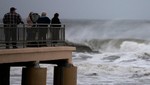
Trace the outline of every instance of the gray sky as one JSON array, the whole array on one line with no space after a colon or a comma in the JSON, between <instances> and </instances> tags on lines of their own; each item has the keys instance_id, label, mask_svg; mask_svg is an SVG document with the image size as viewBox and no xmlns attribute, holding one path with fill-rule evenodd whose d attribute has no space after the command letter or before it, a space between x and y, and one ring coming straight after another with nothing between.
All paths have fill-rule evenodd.
<instances>
[{"instance_id":1,"label":"gray sky","mask_svg":"<svg viewBox=\"0 0 150 85\"><path fill-rule=\"evenodd\" d=\"M146 19L150 20L150 0L1 0L0 3L0 18L2 18L5 13L9 12L9 8L13 6L17 8L17 12L23 17L21 18L26 18L28 15L30 11L40 13L44 11L47 12L49 17L52 18L54 13L57 12L60 14L60 18L71 19Z\"/></svg>"}]
</instances>

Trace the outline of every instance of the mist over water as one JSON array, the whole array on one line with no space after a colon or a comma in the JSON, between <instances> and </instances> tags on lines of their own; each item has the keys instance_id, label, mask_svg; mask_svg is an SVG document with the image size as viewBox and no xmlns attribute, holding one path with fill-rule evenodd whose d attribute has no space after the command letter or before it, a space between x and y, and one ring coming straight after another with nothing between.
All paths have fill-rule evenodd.
<instances>
[{"instance_id":1,"label":"mist over water","mask_svg":"<svg viewBox=\"0 0 150 85\"><path fill-rule=\"evenodd\" d=\"M66 39L72 40L71 39L77 40L81 40L100 39L129 39L127 38L134 39L141 39L148 40L150 39L149 34L150 28L150 21L138 20L80 20L76 21L73 21L66 24Z\"/></svg>"}]
</instances>

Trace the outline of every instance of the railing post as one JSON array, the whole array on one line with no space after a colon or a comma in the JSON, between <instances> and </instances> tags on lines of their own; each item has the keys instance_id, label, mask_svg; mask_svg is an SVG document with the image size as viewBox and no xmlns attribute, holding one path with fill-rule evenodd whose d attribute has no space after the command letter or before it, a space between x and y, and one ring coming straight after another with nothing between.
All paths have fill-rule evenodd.
<instances>
[{"instance_id":1,"label":"railing post","mask_svg":"<svg viewBox=\"0 0 150 85\"><path fill-rule=\"evenodd\" d=\"M63 35L63 39L65 42L65 26L64 24Z\"/></svg>"},{"instance_id":2,"label":"railing post","mask_svg":"<svg viewBox=\"0 0 150 85\"><path fill-rule=\"evenodd\" d=\"M26 42L26 31L25 24L23 24L23 48L25 48Z\"/></svg>"}]
</instances>

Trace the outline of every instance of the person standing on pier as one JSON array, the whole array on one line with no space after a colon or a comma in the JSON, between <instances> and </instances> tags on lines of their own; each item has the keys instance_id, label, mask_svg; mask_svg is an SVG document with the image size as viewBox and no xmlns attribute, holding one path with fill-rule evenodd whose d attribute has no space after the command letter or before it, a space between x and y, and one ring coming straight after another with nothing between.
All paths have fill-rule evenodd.
<instances>
[{"instance_id":1,"label":"person standing on pier","mask_svg":"<svg viewBox=\"0 0 150 85\"><path fill-rule=\"evenodd\" d=\"M57 13L55 13L53 18L52 19L51 23L52 25L51 24L52 30L51 29L52 35L52 42L54 45L58 43L59 37L59 32L61 25L61 23L59 19L59 14Z\"/></svg>"},{"instance_id":2,"label":"person standing on pier","mask_svg":"<svg viewBox=\"0 0 150 85\"><path fill-rule=\"evenodd\" d=\"M10 12L5 14L3 18L4 27L5 41L6 45L6 49L9 49L10 48L10 44L12 44L13 48L17 48L17 25L21 23L23 24L23 22L21 18L20 14L16 13L16 8L15 7L11 7L10 10ZM13 39L12 40L12 41L9 40Z\"/></svg>"},{"instance_id":3,"label":"person standing on pier","mask_svg":"<svg viewBox=\"0 0 150 85\"><path fill-rule=\"evenodd\" d=\"M46 12L42 12L41 17L37 20L37 24L39 24L38 27L39 27L38 32L38 37L39 45L40 47L47 46L46 41L46 35L48 32L48 24L50 24L50 20L47 16Z\"/></svg>"},{"instance_id":4,"label":"person standing on pier","mask_svg":"<svg viewBox=\"0 0 150 85\"><path fill-rule=\"evenodd\" d=\"M30 12L26 20L27 22L27 31L26 29L27 33L27 45L25 46L30 47L37 47L36 38L37 30L37 26L36 25L37 21L40 16L38 13L36 13Z\"/></svg>"}]
</instances>

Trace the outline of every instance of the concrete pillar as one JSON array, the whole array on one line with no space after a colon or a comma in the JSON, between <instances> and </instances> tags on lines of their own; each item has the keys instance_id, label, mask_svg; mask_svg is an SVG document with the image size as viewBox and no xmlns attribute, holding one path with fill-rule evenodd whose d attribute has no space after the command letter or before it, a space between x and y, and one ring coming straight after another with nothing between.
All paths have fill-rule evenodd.
<instances>
[{"instance_id":1,"label":"concrete pillar","mask_svg":"<svg viewBox=\"0 0 150 85\"><path fill-rule=\"evenodd\" d=\"M10 85L10 66L9 66L5 65L7 66L3 65L0 65L0 85Z\"/></svg>"},{"instance_id":2,"label":"concrete pillar","mask_svg":"<svg viewBox=\"0 0 150 85\"><path fill-rule=\"evenodd\" d=\"M54 67L54 85L77 85L77 67L73 66L58 66Z\"/></svg>"},{"instance_id":3,"label":"concrete pillar","mask_svg":"<svg viewBox=\"0 0 150 85\"><path fill-rule=\"evenodd\" d=\"M23 68L22 71L22 85L46 85L46 81L47 75L46 77L47 73L47 68L38 68L30 67L28 68Z\"/></svg>"}]
</instances>

